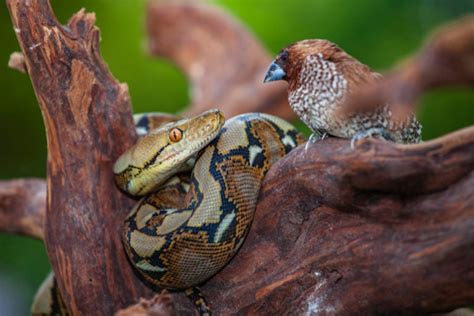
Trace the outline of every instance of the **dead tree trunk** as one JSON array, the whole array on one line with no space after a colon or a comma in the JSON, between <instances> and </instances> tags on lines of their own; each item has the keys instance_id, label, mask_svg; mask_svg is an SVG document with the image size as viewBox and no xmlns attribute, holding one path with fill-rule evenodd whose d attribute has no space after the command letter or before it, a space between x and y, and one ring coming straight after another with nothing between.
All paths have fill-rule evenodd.
<instances>
[{"instance_id":1,"label":"dead tree trunk","mask_svg":"<svg viewBox=\"0 0 474 316\"><path fill-rule=\"evenodd\" d=\"M230 264L202 287L215 314L332 314L343 315L390 314L424 314L449 310L474 302L474 128L471 127L432 141L416 145L402 146L380 141L366 141L353 151L346 140L331 139L319 142L308 149L299 148L277 163L265 178L252 228L242 248ZM25 69L31 78L44 118L48 141L48 191L45 200L45 183L37 180L0 182L0 230L44 237L47 249L64 300L71 312L78 315L108 315L143 298L149 298L154 294L136 275L126 259L121 242L120 231L123 220L133 202L116 189L112 179L111 166L115 158L135 141L127 88L112 77L98 53L98 31L94 24L94 15L81 11L72 17L66 28L59 25L46 0L6 0L24 57L17 60L15 68ZM175 60L191 78L197 95L190 113L203 110L215 102L222 104L227 114L236 114L240 111L265 111L290 117L281 86L267 90L256 83L269 58L255 40L237 23L218 10L202 5L167 3L153 4L148 7L151 51ZM208 70L207 56L197 40L183 30L200 30L195 35L237 48L242 43L249 47L247 59L252 61L236 85L216 72L204 78L192 66ZM140 303L134 310L150 310L160 305L164 314L195 312L183 294L163 294L152 301ZM474 35L472 17L448 31L463 35L454 40L463 43ZM240 71L238 61L244 60L240 54L223 54L211 58L226 58L230 72ZM459 81L469 85L473 74L469 56L457 59L470 74ZM408 77L400 76L390 92L402 91ZM356 102L365 103L363 98L382 98L376 87ZM251 106L239 107L249 96L253 96ZM434 52L446 58L446 50L434 47ZM433 50L428 50L428 60L433 61ZM181 39L179 48L172 46L177 38Z\"/></svg>"},{"instance_id":2,"label":"dead tree trunk","mask_svg":"<svg viewBox=\"0 0 474 316\"><path fill-rule=\"evenodd\" d=\"M99 53L99 31L94 25L95 15L81 11L72 17L65 28L56 20L48 1L6 0L12 20L24 57L24 61L39 103L45 124L48 146L48 188L45 223L45 242L49 258L65 301L72 314L91 315L95 314L110 315L119 307L124 307L151 293L135 276L123 250L120 235L122 220L134 203L115 188L111 170L114 159L135 141L135 135L127 86L116 81L109 72Z\"/></svg>"}]
</instances>

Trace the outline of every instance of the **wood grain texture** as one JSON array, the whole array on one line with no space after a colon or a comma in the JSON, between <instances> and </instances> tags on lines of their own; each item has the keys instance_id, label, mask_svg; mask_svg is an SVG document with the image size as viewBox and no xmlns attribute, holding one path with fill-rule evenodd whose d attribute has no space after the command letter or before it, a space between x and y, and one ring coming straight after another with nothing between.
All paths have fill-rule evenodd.
<instances>
[{"instance_id":1,"label":"wood grain texture","mask_svg":"<svg viewBox=\"0 0 474 316\"><path fill-rule=\"evenodd\" d=\"M474 128L471 127L422 144L400 145L374 140L363 141L352 151L347 140L328 139L309 146L307 151L300 147L278 162L265 178L251 231L241 250L227 267L201 287L215 314L315 315L422 314L447 311L474 301L474 175ZM46 201L45 183L37 180L0 182L0 213L3 218L20 219L8 228L7 221L0 220L0 230L28 234L41 239L40 227L46 207L45 238L49 256L65 301L74 315L107 315L154 295L132 270L123 251L120 235L123 220L134 202L120 193L112 182L112 164L118 155L135 141L127 88L113 78L98 53L98 32L94 25L94 16L82 11L73 16L66 27L59 26L47 1L6 0L24 57L24 64L33 84L44 118L48 141L48 189ZM270 59L245 29L220 11L204 5L152 2L147 10L152 51L175 61L183 68L193 83L195 91L192 111L199 112L215 101L234 105L226 110L228 115L249 111L264 111L286 116L280 88L265 93L257 86L258 68ZM164 314L194 314L195 309L183 294L166 295ZM236 50L241 45L248 47L253 59L248 68ZM223 75L211 66L207 58L230 62ZM208 55L202 42L193 39L207 39L220 53ZM153 301L143 301L135 308L151 308ZM255 96L249 104L242 104L247 92ZM212 83L223 90L214 91ZM28 224L20 223L26 217Z\"/></svg>"},{"instance_id":2,"label":"wood grain texture","mask_svg":"<svg viewBox=\"0 0 474 316\"><path fill-rule=\"evenodd\" d=\"M237 255L226 267L201 288L215 315L427 315L446 312L472 303L474 299L474 198L474 126L422 144L412 145L401 145L375 140L365 140L355 150L351 150L349 141L332 138L312 144L306 152L302 145L275 164L265 178L250 233ZM193 313L192 308L183 296L174 295L175 304L182 309L181 313Z\"/></svg>"},{"instance_id":3,"label":"wood grain texture","mask_svg":"<svg viewBox=\"0 0 474 316\"><path fill-rule=\"evenodd\" d=\"M474 301L474 182L474 126L436 140L413 146L403 146L381 141L368 140L352 151L347 140L329 139L312 144L306 152L303 145L278 162L266 176L260 196L252 229L240 252L223 271L205 285L202 292L209 298L216 314L333 315L411 314L416 315L447 311L470 304Z\"/></svg>"},{"instance_id":4,"label":"wood grain texture","mask_svg":"<svg viewBox=\"0 0 474 316\"><path fill-rule=\"evenodd\" d=\"M146 13L146 26L148 34L148 47L151 54L169 59L180 67L184 71L190 82L192 103L184 114L188 116L197 114L212 108L219 108L228 117L248 112L261 112L277 115L286 119L292 119L296 118L287 101L286 84L282 82L264 86L263 80L272 58L246 27L241 24L229 14L214 6L200 2L170 1L151 1L148 5Z\"/></svg>"},{"instance_id":5,"label":"wood grain texture","mask_svg":"<svg viewBox=\"0 0 474 316\"><path fill-rule=\"evenodd\" d=\"M155 295L152 299L148 300L141 299L138 303L127 308L118 311L114 316L146 316L150 315L155 316L174 316L178 315L174 302L172 295L165 290L160 293Z\"/></svg>"},{"instance_id":6,"label":"wood grain texture","mask_svg":"<svg viewBox=\"0 0 474 316\"><path fill-rule=\"evenodd\" d=\"M99 54L99 33L95 25L95 15L86 13L82 10L73 16L65 27L61 26L56 19L48 2L40 0L6 0L24 57L26 68L39 102L45 125L48 145L48 185L45 231L45 241L49 257L62 294L71 312L75 315L110 315L119 308L131 304L149 292L134 275L123 250L120 233L123 221L133 202L118 191L114 184L111 165L122 152L136 140L127 86L116 81L110 73Z\"/></svg>"},{"instance_id":7,"label":"wood grain texture","mask_svg":"<svg viewBox=\"0 0 474 316\"><path fill-rule=\"evenodd\" d=\"M44 232L43 228L45 219L46 207L46 181L39 179L20 179L8 181L0 181L0 232L4 232L28 236L36 239L43 240L44 236Z\"/></svg>"},{"instance_id":8,"label":"wood grain texture","mask_svg":"<svg viewBox=\"0 0 474 316\"><path fill-rule=\"evenodd\" d=\"M359 111L369 111L383 104L389 104L395 116L402 118L417 106L420 96L426 91L442 87L458 86L469 87L474 87L474 15L470 14L444 25L433 32L422 48L402 64L386 74L385 79L380 83L355 92L340 109L340 115L349 114Z\"/></svg>"}]
</instances>

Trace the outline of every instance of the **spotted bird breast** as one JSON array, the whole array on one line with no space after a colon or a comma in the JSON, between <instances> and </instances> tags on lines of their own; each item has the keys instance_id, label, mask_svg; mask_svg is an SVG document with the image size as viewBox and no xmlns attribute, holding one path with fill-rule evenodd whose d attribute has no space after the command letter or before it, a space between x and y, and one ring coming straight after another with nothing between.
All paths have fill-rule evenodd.
<instances>
[{"instance_id":1,"label":"spotted bird breast","mask_svg":"<svg viewBox=\"0 0 474 316\"><path fill-rule=\"evenodd\" d=\"M235 117L226 122L219 136L200 153L192 172L187 193L178 188L176 194L182 194L184 202L179 207L166 203L159 199L160 191L142 200L127 218L125 230L125 238L129 257L143 275L151 282L162 286L174 288L187 288L201 283L219 271L232 257L242 244L252 221L262 180L271 165L306 140L290 124L276 117L260 114L246 114Z\"/></svg>"},{"instance_id":2,"label":"spotted bird breast","mask_svg":"<svg viewBox=\"0 0 474 316\"><path fill-rule=\"evenodd\" d=\"M337 69L335 64L329 61L325 60L321 54L311 55L306 57L299 75L297 88L289 92L289 102L291 107L304 123L310 127L313 131L320 130L329 131L336 130L340 122L335 121L335 113L337 104L343 101L344 95L347 89L347 82L343 76Z\"/></svg>"},{"instance_id":3,"label":"spotted bird breast","mask_svg":"<svg viewBox=\"0 0 474 316\"><path fill-rule=\"evenodd\" d=\"M350 116L342 116L337 113L338 107L343 104L345 96L358 87L349 86L348 82L337 68L335 63L324 59L321 54L306 56L299 75L298 82L295 89L289 92L289 104L302 121L311 128L314 132L323 131L331 135L343 138L352 138L356 133L373 128L384 128L389 133L392 140L399 143L415 143L421 141L421 126L414 115L409 115L403 120L394 120L389 106L382 106L371 112L357 113Z\"/></svg>"}]
</instances>

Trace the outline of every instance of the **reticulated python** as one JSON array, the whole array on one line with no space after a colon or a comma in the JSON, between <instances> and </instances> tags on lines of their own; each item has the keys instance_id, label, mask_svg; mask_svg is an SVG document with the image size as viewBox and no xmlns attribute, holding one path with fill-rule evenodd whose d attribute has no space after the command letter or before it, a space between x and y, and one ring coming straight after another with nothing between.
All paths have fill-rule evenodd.
<instances>
[{"instance_id":1,"label":"reticulated python","mask_svg":"<svg viewBox=\"0 0 474 316\"><path fill-rule=\"evenodd\" d=\"M132 195L144 195L125 220L124 231L124 245L130 260L145 279L159 286L174 289L184 289L196 305L201 315L209 314L208 305L195 287L219 271L233 256L242 244L249 230L253 218L261 182L271 165L305 140L304 136L284 120L265 114L246 114L235 117L225 122L221 111L211 110L193 118L167 123L151 131L162 119L155 115L142 115L136 119L138 133L144 136L118 159L113 169L118 187ZM184 173L192 169L191 175ZM168 116L165 121L174 120Z\"/></svg>"}]
</instances>

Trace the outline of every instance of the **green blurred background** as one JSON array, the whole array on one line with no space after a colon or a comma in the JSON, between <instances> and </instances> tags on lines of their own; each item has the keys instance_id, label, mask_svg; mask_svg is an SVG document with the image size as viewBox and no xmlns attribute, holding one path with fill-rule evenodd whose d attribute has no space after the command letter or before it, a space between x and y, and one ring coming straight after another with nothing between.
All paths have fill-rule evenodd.
<instances>
[{"instance_id":1,"label":"green blurred background","mask_svg":"<svg viewBox=\"0 0 474 316\"><path fill-rule=\"evenodd\" d=\"M470 12L474 12L474 0L392 0L388 1L366 0L302 0L298 1L276 0L223 0L212 2L230 11L249 27L269 50L274 54L289 43L306 38L326 38L337 43L351 54L376 69L382 71L389 68L419 47L428 32L441 23ZM54 0L53 6L60 21L65 23L71 14L83 7L97 13L97 24L102 32L101 51L115 77L128 84L135 112L154 111L175 112L184 108L189 100L186 78L169 61L150 58L144 52L144 0L87 0L65 1ZM0 180L23 177L45 177L46 155L46 145L43 124L37 103L28 77L6 67L11 52L19 49L6 8L3 4L0 13L0 101L0 132ZM0 315L27 315L35 291L50 269L44 247L40 242L21 237L0 234ZM423 138L429 139L474 123L474 93L465 89L446 89L428 94L423 98L419 113L419 117L423 124Z\"/></svg>"}]
</instances>

